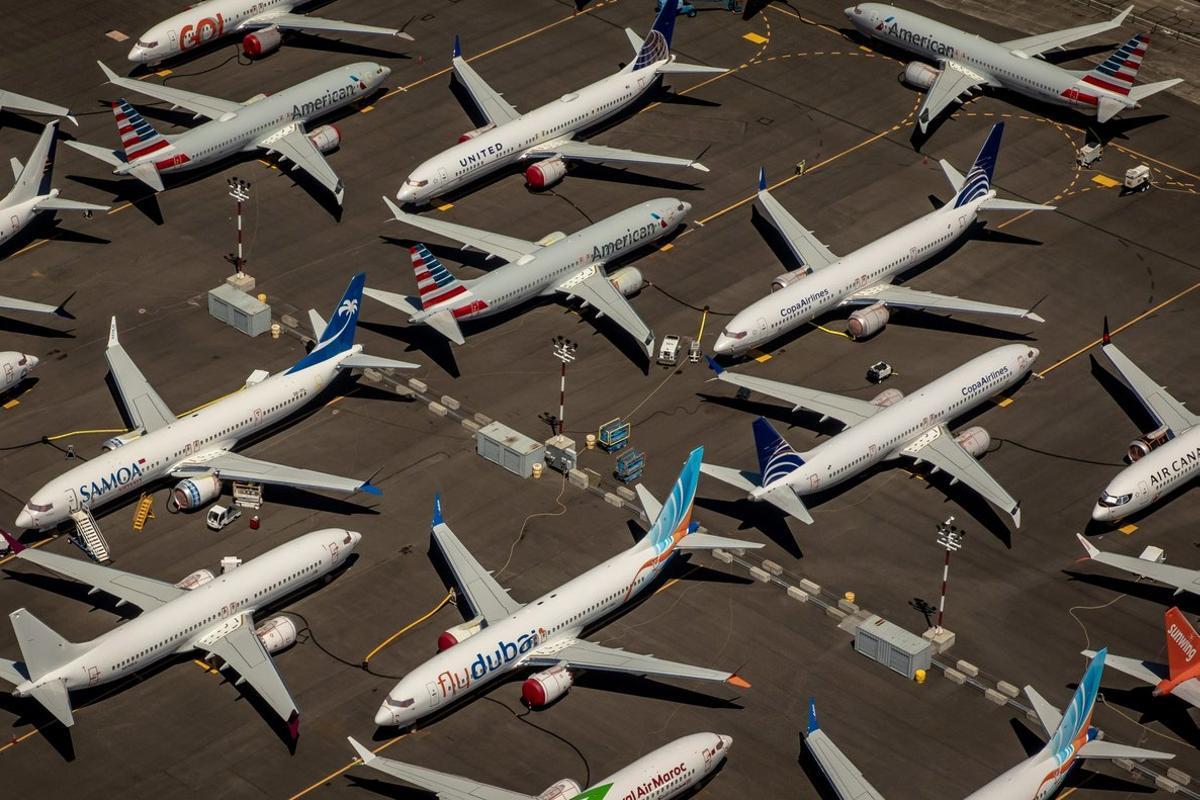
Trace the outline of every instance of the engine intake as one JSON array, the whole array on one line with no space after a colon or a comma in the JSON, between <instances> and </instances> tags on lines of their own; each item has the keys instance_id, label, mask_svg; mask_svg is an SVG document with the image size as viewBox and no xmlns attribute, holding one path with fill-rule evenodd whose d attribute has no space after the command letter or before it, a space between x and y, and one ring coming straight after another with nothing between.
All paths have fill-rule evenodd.
<instances>
[{"instance_id":1,"label":"engine intake","mask_svg":"<svg viewBox=\"0 0 1200 800\"><path fill-rule=\"evenodd\" d=\"M534 190L542 190L550 187L561 181L566 174L567 168L565 161L560 158L550 158L532 165L526 169L524 173L527 185Z\"/></svg>"},{"instance_id":2,"label":"engine intake","mask_svg":"<svg viewBox=\"0 0 1200 800\"><path fill-rule=\"evenodd\" d=\"M582 793L583 789L577 782L569 778L563 778L550 785L550 786L537 796L537 800L570 800L577 797Z\"/></svg>"},{"instance_id":3,"label":"engine intake","mask_svg":"<svg viewBox=\"0 0 1200 800\"><path fill-rule=\"evenodd\" d=\"M954 441L962 447L974 458L978 459L987 452L991 442L990 434L981 426L973 426L961 432L954 437Z\"/></svg>"},{"instance_id":4,"label":"engine intake","mask_svg":"<svg viewBox=\"0 0 1200 800\"><path fill-rule=\"evenodd\" d=\"M274 654L294 644L298 637L298 632L295 622L289 617L280 615L270 618L255 628L255 634L259 639L268 654Z\"/></svg>"},{"instance_id":5,"label":"engine intake","mask_svg":"<svg viewBox=\"0 0 1200 800\"><path fill-rule=\"evenodd\" d=\"M279 49L282 43L282 33L277 27L271 26L249 34L243 38L242 47L244 54L251 59L260 58Z\"/></svg>"},{"instance_id":6,"label":"engine intake","mask_svg":"<svg viewBox=\"0 0 1200 800\"><path fill-rule=\"evenodd\" d=\"M475 138L482 134L495 128L495 123L491 123L465 132L460 135L458 139L458 144Z\"/></svg>"},{"instance_id":7,"label":"engine intake","mask_svg":"<svg viewBox=\"0 0 1200 800\"><path fill-rule=\"evenodd\" d=\"M175 584L176 587L190 591L213 581L215 577L211 571L206 569L200 569L193 572L180 581Z\"/></svg>"},{"instance_id":8,"label":"engine intake","mask_svg":"<svg viewBox=\"0 0 1200 800\"><path fill-rule=\"evenodd\" d=\"M573 684L573 676L566 666L557 666L550 669L533 674L522 684L522 697L530 707L537 708L545 707L564 696Z\"/></svg>"},{"instance_id":9,"label":"engine intake","mask_svg":"<svg viewBox=\"0 0 1200 800\"><path fill-rule=\"evenodd\" d=\"M217 498L221 491L221 480L212 473L180 481L174 488L168 500L168 508L173 502L175 509L168 510L194 510Z\"/></svg>"},{"instance_id":10,"label":"engine intake","mask_svg":"<svg viewBox=\"0 0 1200 800\"><path fill-rule=\"evenodd\" d=\"M865 308L853 312L848 319L847 330L851 337L857 340L868 338L882 330L890 319L890 314L884 302L878 302Z\"/></svg>"},{"instance_id":11,"label":"engine intake","mask_svg":"<svg viewBox=\"0 0 1200 800\"><path fill-rule=\"evenodd\" d=\"M1127 456L1130 462L1136 462L1167 441L1170 430L1165 425L1157 429L1141 436L1133 440L1128 447Z\"/></svg>"},{"instance_id":12,"label":"engine intake","mask_svg":"<svg viewBox=\"0 0 1200 800\"><path fill-rule=\"evenodd\" d=\"M903 81L912 87L924 90L930 89L940 75L942 71L923 62L914 61L907 64L903 74Z\"/></svg>"},{"instance_id":13,"label":"engine intake","mask_svg":"<svg viewBox=\"0 0 1200 800\"><path fill-rule=\"evenodd\" d=\"M901 390L894 388L889 388L876 395L871 401L872 404L881 408L885 408L893 405L903 399L904 395Z\"/></svg>"},{"instance_id":14,"label":"engine intake","mask_svg":"<svg viewBox=\"0 0 1200 800\"><path fill-rule=\"evenodd\" d=\"M342 139L341 131L337 127L331 124L323 125L308 133L308 138L321 154L327 154L338 148Z\"/></svg>"},{"instance_id":15,"label":"engine intake","mask_svg":"<svg viewBox=\"0 0 1200 800\"><path fill-rule=\"evenodd\" d=\"M438 636L437 647L439 652L446 650L478 633L483 628L483 616L478 616L470 620L465 621L446 630Z\"/></svg>"},{"instance_id":16,"label":"engine intake","mask_svg":"<svg viewBox=\"0 0 1200 800\"><path fill-rule=\"evenodd\" d=\"M625 297L631 297L639 292L645 285L643 274L636 267L628 266L611 273L608 277L611 284Z\"/></svg>"},{"instance_id":17,"label":"engine intake","mask_svg":"<svg viewBox=\"0 0 1200 800\"><path fill-rule=\"evenodd\" d=\"M780 275L772 279L770 287L772 292L778 291L791 285L810 274L807 269L803 267Z\"/></svg>"}]
</instances>

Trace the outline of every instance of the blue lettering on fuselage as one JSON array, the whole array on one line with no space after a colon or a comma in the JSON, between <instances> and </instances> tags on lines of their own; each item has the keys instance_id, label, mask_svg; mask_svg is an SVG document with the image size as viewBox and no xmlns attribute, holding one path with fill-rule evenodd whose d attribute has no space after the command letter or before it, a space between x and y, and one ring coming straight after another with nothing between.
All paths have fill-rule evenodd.
<instances>
[{"instance_id":1,"label":"blue lettering on fuselage","mask_svg":"<svg viewBox=\"0 0 1200 800\"><path fill-rule=\"evenodd\" d=\"M983 376L973 383L962 388L961 392L964 397L968 396L978 391L988 384L998 379L1007 375L1010 371L1009 367L1003 366Z\"/></svg>"},{"instance_id":2,"label":"blue lettering on fuselage","mask_svg":"<svg viewBox=\"0 0 1200 800\"><path fill-rule=\"evenodd\" d=\"M328 90L311 100L298 105L293 105L292 114L294 118L304 118L314 115L323 110L334 106L354 97L356 93L356 84L352 83L333 90Z\"/></svg>"},{"instance_id":3,"label":"blue lettering on fuselage","mask_svg":"<svg viewBox=\"0 0 1200 800\"><path fill-rule=\"evenodd\" d=\"M460 158L460 165L466 167L480 162L491 156L501 153L504 148L503 143L499 142L485 147L463 158Z\"/></svg>"},{"instance_id":4,"label":"blue lettering on fuselage","mask_svg":"<svg viewBox=\"0 0 1200 800\"><path fill-rule=\"evenodd\" d=\"M917 49L928 51L941 57L954 58L957 52L954 47L939 41L931 36L920 34L902 27L897 22L892 22L884 27L886 35L906 43Z\"/></svg>"},{"instance_id":5,"label":"blue lettering on fuselage","mask_svg":"<svg viewBox=\"0 0 1200 800\"><path fill-rule=\"evenodd\" d=\"M501 641L497 643L496 649L490 653L477 653L469 668L471 679L476 682L480 681L493 672L513 662L518 656L526 653L535 648L540 640L537 631L531 631L527 634L523 634L517 638L516 642Z\"/></svg>"},{"instance_id":6,"label":"blue lettering on fuselage","mask_svg":"<svg viewBox=\"0 0 1200 800\"><path fill-rule=\"evenodd\" d=\"M798 302L783 308L780 311L781 317L787 318L802 311L806 310L817 303L827 299L832 295L829 289L823 289L804 298Z\"/></svg>"},{"instance_id":7,"label":"blue lettering on fuselage","mask_svg":"<svg viewBox=\"0 0 1200 800\"><path fill-rule=\"evenodd\" d=\"M105 476L88 484L80 484L79 491L81 499L86 502L95 499L111 491L120 489L143 474L138 463L134 462L126 466L122 466Z\"/></svg>"}]
</instances>

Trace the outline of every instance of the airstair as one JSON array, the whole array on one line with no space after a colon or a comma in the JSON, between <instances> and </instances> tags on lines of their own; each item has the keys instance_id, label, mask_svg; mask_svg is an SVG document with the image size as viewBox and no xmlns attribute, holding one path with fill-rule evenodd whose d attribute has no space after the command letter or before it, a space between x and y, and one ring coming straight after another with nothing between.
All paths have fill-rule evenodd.
<instances>
[{"instance_id":1,"label":"airstair","mask_svg":"<svg viewBox=\"0 0 1200 800\"><path fill-rule=\"evenodd\" d=\"M94 517L89 508L85 507L72 513L71 518L75 526L76 532L72 537L75 544L85 551L94 561L105 562L110 560L108 545L101 533Z\"/></svg>"},{"instance_id":2,"label":"airstair","mask_svg":"<svg viewBox=\"0 0 1200 800\"><path fill-rule=\"evenodd\" d=\"M154 498L152 494L147 493L143 493L140 498L136 508L132 523L132 530L136 532L142 532L147 521L155 518L152 508Z\"/></svg>"}]
</instances>

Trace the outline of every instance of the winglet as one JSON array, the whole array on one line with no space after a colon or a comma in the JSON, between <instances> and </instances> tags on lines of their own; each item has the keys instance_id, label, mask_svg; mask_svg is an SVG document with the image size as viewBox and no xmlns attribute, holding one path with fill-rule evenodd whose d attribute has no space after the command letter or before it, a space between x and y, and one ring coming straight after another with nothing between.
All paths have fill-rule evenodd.
<instances>
[{"instance_id":1,"label":"winglet","mask_svg":"<svg viewBox=\"0 0 1200 800\"><path fill-rule=\"evenodd\" d=\"M460 37L456 33L454 41L452 57L457 58L461 57L462 53L461 50Z\"/></svg>"},{"instance_id":2,"label":"winglet","mask_svg":"<svg viewBox=\"0 0 1200 800\"><path fill-rule=\"evenodd\" d=\"M444 520L442 512L440 493L435 493L434 500L434 505L432 521L433 526L444 524Z\"/></svg>"},{"instance_id":3,"label":"winglet","mask_svg":"<svg viewBox=\"0 0 1200 800\"><path fill-rule=\"evenodd\" d=\"M111 348L119 345L119 342L117 328L117 321L115 315L111 319L108 343L107 347Z\"/></svg>"},{"instance_id":4,"label":"winglet","mask_svg":"<svg viewBox=\"0 0 1200 800\"><path fill-rule=\"evenodd\" d=\"M347 739L356 752L363 764L369 766L371 762L377 758L373 753L362 745L352 737L347 737Z\"/></svg>"},{"instance_id":5,"label":"winglet","mask_svg":"<svg viewBox=\"0 0 1200 800\"><path fill-rule=\"evenodd\" d=\"M1087 540L1082 534L1077 533L1077 538L1087 553L1089 558L1095 558L1102 552L1089 542Z\"/></svg>"},{"instance_id":6,"label":"winglet","mask_svg":"<svg viewBox=\"0 0 1200 800\"><path fill-rule=\"evenodd\" d=\"M809 702L809 708L807 728L807 734L812 734L820 729L816 713L815 704L815 698L810 697Z\"/></svg>"},{"instance_id":7,"label":"winglet","mask_svg":"<svg viewBox=\"0 0 1200 800\"><path fill-rule=\"evenodd\" d=\"M1103 345L1107 345L1111 344L1111 337L1107 315L1104 318L1102 339Z\"/></svg>"},{"instance_id":8,"label":"winglet","mask_svg":"<svg viewBox=\"0 0 1200 800\"><path fill-rule=\"evenodd\" d=\"M287 721L287 728L292 742L294 742L298 739L300 718L297 710L293 710Z\"/></svg>"},{"instance_id":9,"label":"winglet","mask_svg":"<svg viewBox=\"0 0 1200 800\"><path fill-rule=\"evenodd\" d=\"M54 309L53 314L62 318L73 320L76 319L75 316L66 310L66 305L72 300L76 293L74 291Z\"/></svg>"},{"instance_id":10,"label":"winglet","mask_svg":"<svg viewBox=\"0 0 1200 800\"><path fill-rule=\"evenodd\" d=\"M721 375L725 371L723 367L720 366L712 356L706 356L706 358L708 365L717 376Z\"/></svg>"},{"instance_id":11,"label":"winglet","mask_svg":"<svg viewBox=\"0 0 1200 800\"><path fill-rule=\"evenodd\" d=\"M1129 15L1130 15L1134 8L1134 6L1130 5L1113 19L1112 21L1117 24L1122 24Z\"/></svg>"},{"instance_id":12,"label":"winglet","mask_svg":"<svg viewBox=\"0 0 1200 800\"><path fill-rule=\"evenodd\" d=\"M115 83L120 77L106 65L103 61L97 60L97 63L105 74L108 82Z\"/></svg>"},{"instance_id":13,"label":"winglet","mask_svg":"<svg viewBox=\"0 0 1200 800\"><path fill-rule=\"evenodd\" d=\"M0 537L2 537L7 545L12 555L16 555L26 549L26 546L22 544L6 530L0 528Z\"/></svg>"},{"instance_id":14,"label":"winglet","mask_svg":"<svg viewBox=\"0 0 1200 800\"><path fill-rule=\"evenodd\" d=\"M726 683L742 689L747 689L751 688L751 684L747 681L735 673L733 673L726 679Z\"/></svg>"},{"instance_id":15,"label":"winglet","mask_svg":"<svg viewBox=\"0 0 1200 800\"><path fill-rule=\"evenodd\" d=\"M372 484L369 479L363 483L359 488L360 491L377 496L382 496L382 490Z\"/></svg>"},{"instance_id":16,"label":"winglet","mask_svg":"<svg viewBox=\"0 0 1200 800\"><path fill-rule=\"evenodd\" d=\"M766 190L765 168L761 166L760 167L758 179L758 191L762 192Z\"/></svg>"}]
</instances>

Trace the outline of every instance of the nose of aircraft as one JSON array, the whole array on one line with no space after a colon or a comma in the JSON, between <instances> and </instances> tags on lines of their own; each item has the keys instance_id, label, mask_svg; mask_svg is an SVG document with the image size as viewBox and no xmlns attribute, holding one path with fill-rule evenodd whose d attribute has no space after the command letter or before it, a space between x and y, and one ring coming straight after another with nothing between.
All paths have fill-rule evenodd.
<instances>
[{"instance_id":1,"label":"nose of aircraft","mask_svg":"<svg viewBox=\"0 0 1200 800\"><path fill-rule=\"evenodd\" d=\"M137 43L131 49L127 57L129 61L140 63L146 60L147 50Z\"/></svg>"},{"instance_id":2,"label":"nose of aircraft","mask_svg":"<svg viewBox=\"0 0 1200 800\"><path fill-rule=\"evenodd\" d=\"M1092 520L1099 522L1105 522L1110 521L1110 510L1098 504L1096 504L1093 509L1091 515Z\"/></svg>"},{"instance_id":3,"label":"nose of aircraft","mask_svg":"<svg viewBox=\"0 0 1200 800\"><path fill-rule=\"evenodd\" d=\"M381 705L374 718L374 722L377 726L386 727L396 725L397 721L392 711L385 706Z\"/></svg>"},{"instance_id":4,"label":"nose of aircraft","mask_svg":"<svg viewBox=\"0 0 1200 800\"><path fill-rule=\"evenodd\" d=\"M28 368L31 369L35 368L39 363L39 359L35 356L27 354L24 354L24 358L26 359Z\"/></svg>"},{"instance_id":5,"label":"nose of aircraft","mask_svg":"<svg viewBox=\"0 0 1200 800\"><path fill-rule=\"evenodd\" d=\"M23 508L16 518L15 523L16 528L27 529L34 527L32 516L27 508Z\"/></svg>"},{"instance_id":6,"label":"nose of aircraft","mask_svg":"<svg viewBox=\"0 0 1200 800\"><path fill-rule=\"evenodd\" d=\"M361 540L362 537L360 533L355 531L348 531L348 533L351 538L351 549L355 548Z\"/></svg>"},{"instance_id":7,"label":"nose of aircraft","mask_svg":"<svg viewBox=\"0 0 1200 800\"><path fill-rule=\"evenodd\" d=\"M415 189L406 183L396 192L396 198L402 203L416 203L416 193Z\"/></svg>"},{"instance_id":8,"label":"nose of aircraft","mask_svg":"<svg viewBox=\"0 0 1200 800\"><path fill-rule=\"evenodd\" d=\"M733 740L731 736L721 734L717 734L718 738L722 745L722 750L727 753L731 747Z\"/></svg>"},{"instance_id":9,"label":"nose of aircraft","mask_svg":"<svg viewBox=\"0 0 1200 800\"><path fill-rule=\"evenodd\" d=\"M733 341L722 333L723 334L719 334L713 346L713 352L718 355L731 355L731 349Z\"/></svg>"},{"instance_id":10,"label":"nose of aircraft","mask_svg":"<svg viewBox=\"0 0 1200 800\"><path fill-rule=\"evenodd\" d=\"M1030 350L1032 354L1031 360L1036 360L1040 354L1040 350L1037 348L1032 348L1031 346Z\"/></svg>"}]
</instances>

